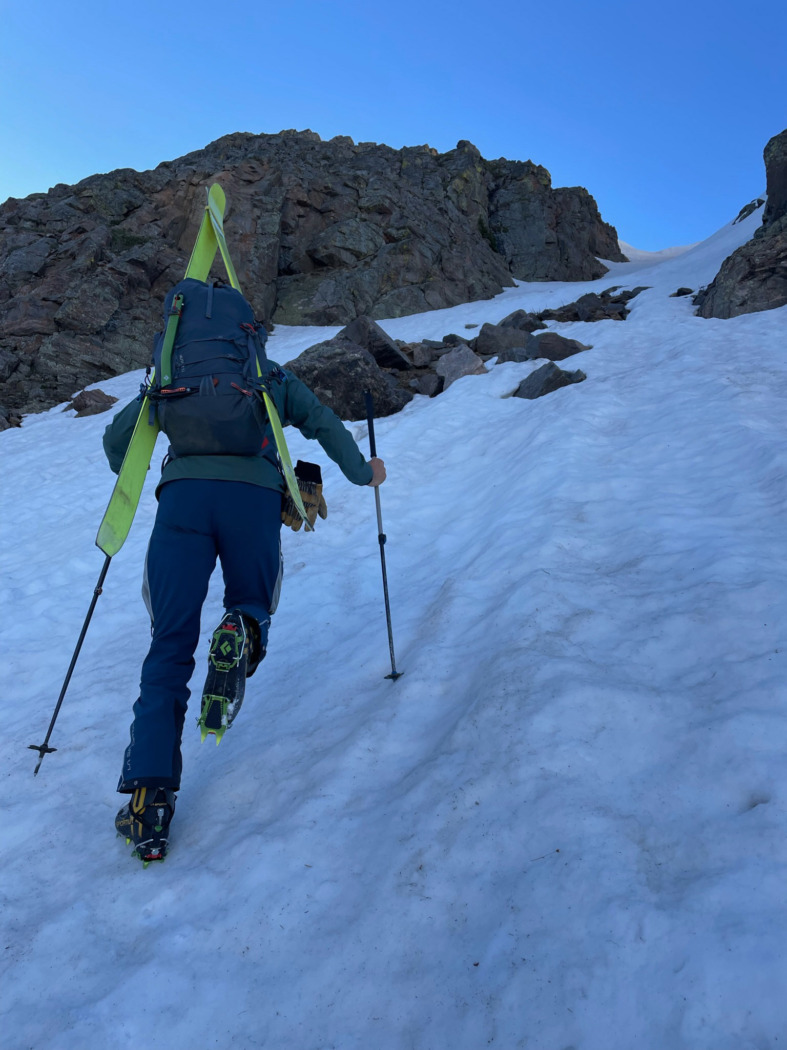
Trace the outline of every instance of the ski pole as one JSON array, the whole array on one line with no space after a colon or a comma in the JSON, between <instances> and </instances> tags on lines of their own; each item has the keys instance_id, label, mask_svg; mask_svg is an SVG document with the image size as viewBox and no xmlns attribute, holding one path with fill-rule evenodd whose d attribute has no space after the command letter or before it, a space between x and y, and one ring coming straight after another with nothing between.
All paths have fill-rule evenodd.
<instances>
[{"instance_id":1,"label":"ski pole","mask_svg":"<svg viewBox=\"0 0 787 1050\"><path fill-rule=\"evenodd\" d=\"M388 587L384 547L387 539L383 529L379 486L375 486L374 491L375 495L382 573L386 615L392 670L391 674L384 676L388 679L395 680L404 673L396 670ZM370 391L366 391L364 395L367 412L367 417L371 457L377 457L374 429L374 404L372 395Z\"/></svg>"},{"instance_id":2,"label":"ski pole","mask_svg":"<svg viewBox=\"0 0 787 1050\"><path fill-rule=\"evenodd\" d=\"M104 582L112 556L107 555L93 594L92 600L72 657L44 742L40 745L28 745L29 749L39 751L39 759L34 771L34 776L37 775L45 754L54 752L58 749L48 746L49 742L85 637L99 596L102 592Z\"/></svg>"}]
</instances>

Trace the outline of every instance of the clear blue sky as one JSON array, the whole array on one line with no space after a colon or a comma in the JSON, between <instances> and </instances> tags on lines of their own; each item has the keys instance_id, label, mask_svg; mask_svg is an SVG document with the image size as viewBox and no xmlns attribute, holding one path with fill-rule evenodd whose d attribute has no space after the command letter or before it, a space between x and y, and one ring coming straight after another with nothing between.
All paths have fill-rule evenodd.
<instances>
[{"instance_id":1,"label":"clear blue sky","mask_svg":"<svg viewBox=\"0 0 787 1050\"><path fill-rule=\"evenodd\" d=\"M29 0L5 1L0 34L0 201L119 167L148 168L201 147L230 131L275 132L285 128L312 129L327 139L339 133L396 147L426 143L444 152L467 138L488 158L531 159L549 169L555 185L585 185L624 241L650 251L705 238L766 186L761 152L768 138L787 127L787 4L773 0L741 2L557 0L535 4L526 0L436 2L432 0L280 0L276 4L235 0L190 3Z\"/></svg>"}]
</instances>

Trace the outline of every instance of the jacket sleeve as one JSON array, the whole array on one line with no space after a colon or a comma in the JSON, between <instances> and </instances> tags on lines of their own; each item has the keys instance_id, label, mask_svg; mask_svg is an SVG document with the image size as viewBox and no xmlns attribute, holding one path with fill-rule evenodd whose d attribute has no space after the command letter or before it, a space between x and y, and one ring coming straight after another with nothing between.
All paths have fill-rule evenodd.
<instances>
[{"instance_id":1,"label":"jacket sleeve","mask_svg":"<svg viewBox=\"0 0 787 1050\"><path fill-rule=\"evenodd\" d=\"M366 485L372 480L373 471L351 434L338 417L331 409L321 403L314 393L291 372L284 370L285 378L284 417L281 422L294 424L307 439L316 439L330 458L338 465L348 480L358 485Z\"/></svg>"},{"instance_id":2,"label":"jacket sleeve","mask_svg":"<svg viewBox=\"0 0 787 1050\"><path fill-rule=\"evenodd\" d=\"M119 473L137 421L141 407L140 399L135 399L118 412L105 430L103 437L103 448L111 469L115 474Z\"/></svg>"}]
</instances>

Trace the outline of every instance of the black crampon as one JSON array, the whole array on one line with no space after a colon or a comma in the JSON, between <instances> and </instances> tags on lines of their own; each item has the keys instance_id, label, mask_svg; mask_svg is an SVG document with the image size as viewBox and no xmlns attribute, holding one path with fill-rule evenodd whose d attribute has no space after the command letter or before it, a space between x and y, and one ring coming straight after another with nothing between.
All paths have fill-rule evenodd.
<instances>
[{"instance_id":1,"label":"black crampon","mask_svg":"<svg viewBox=\"0 0 787 1050\"><path fill-rule=\"evenodd\" d=\"M245 617L237 608L225 614L212 636L209 654L209 667L203 691L200 715L198 719L202 742L210 734L215 735L217 746L240 710L245 693L246 676L254 670L259 660L253 649L259 648L257 624L249 617Z\"/></svg>"},{"instance_id":2,"label":"black crampon","mask_svg":"<svg viewBox=\"0 0 787 1050\"><path fill-rule=\"evenodd\" d=\"M171 789L142 787L134 791L129 802L121 808L116 817L115 824L118 833L126 838L126 844L134 844L132 855L141 860L146 868L151 861L163 861L168 851L168 830L174 812L176 795Z\"/></svg>"}]
</instances>

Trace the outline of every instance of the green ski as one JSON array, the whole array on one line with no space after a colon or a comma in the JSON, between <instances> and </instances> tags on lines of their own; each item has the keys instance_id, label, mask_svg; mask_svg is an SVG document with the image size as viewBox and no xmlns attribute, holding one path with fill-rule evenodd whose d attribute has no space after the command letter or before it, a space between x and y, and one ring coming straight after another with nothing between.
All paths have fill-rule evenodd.
<instances>
[{"instance_id":1,"label":"green ski","mask_svg":"<svg viewBox=\"0 0 787 1050\"><path fill-rule=\"evenodd\" d=\"M142 401L138 418L116 483L96 538L96 545L111 558L120 550L128 535L135 515L159 430L157 419L150 420L149 402L146 396ZM208 190L208 198L201 224L186 271L185 276L205 281L209 275L218 247L218 243L211 215L223 216L225 205L225 194L219 185L215 184Z\"/></svg>"},{"instance_id":2,"label":"green ski","mask_svg":"<svg viewBox=\"0 0 787 1050\"><path fill-rule=\"evenodd\" d=\"M303 521L305 531L312 531L302 499L281 423L276 407L267 390L263 389L262 394L280 462L289 493L295 506ZM219 208L216 204L209 201L207 210L224 264L232 286L238 291L242 292L237 275L232 262L223 229L223 207ZM258 379L262 376L259 360L257 366Z\"/></svg>"}]
</instances>

